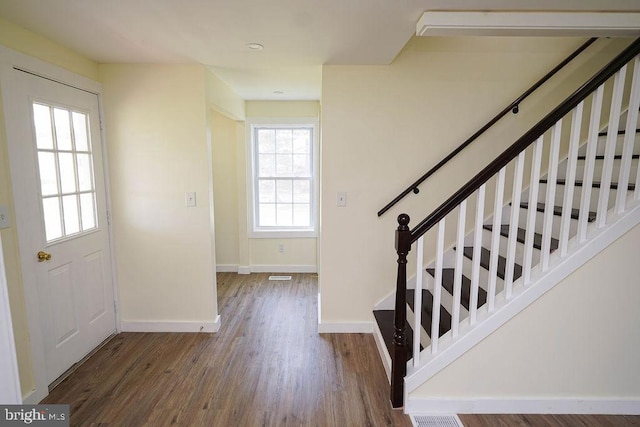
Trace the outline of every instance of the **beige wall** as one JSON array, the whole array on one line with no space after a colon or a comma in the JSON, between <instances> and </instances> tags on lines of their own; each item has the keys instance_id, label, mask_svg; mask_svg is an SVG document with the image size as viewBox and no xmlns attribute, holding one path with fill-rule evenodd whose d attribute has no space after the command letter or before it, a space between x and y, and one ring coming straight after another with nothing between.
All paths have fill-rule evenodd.
<instances>
[{"instance_id":1,"label":"beige wall","mask_svg":"<svg viewBox=\"0 0 640 427\"><path fill-rule=\"evenodd\" d=\"M611 47L612 42L602 41L572 67L562 72L534 97L522 104L518 115L510 115L422 186L419 196L412 195L379 219L375 213L403 189L440 160L581 44L585 40L556 38L495 38L452 37L448 38L413 38L390 66L323 66L322 114L322 225L320 282L323 322L360 322L372 320L371 307L394 288L396 269L393 232L397 226L396 218L402 211L410 214L413 226L442 202L582 82L585 71L576 72L576 66L588 65L594 70L605 55L612 56L617 50ZM336 192L347 192L348 207L336 208Z\"/></svg>"},{"instance_id":2,"label":"beige wall","mask_svg":"<svg viewBox=\"0 0 640 427\"><path fill-rule=\"evenodd\" d=\"M315 269L317 265L317 238L249 238L247 228L247 206L250 206L247 193L247 149L246 134L243 122L235 122L224 115L214 111L212 115L213 167L216 210L216 241L217 263L219 270L234 270L238 268L244 272L255 271ZM246 101L245 106L245 115L248 120L255 118L287 118L310 117L317 121L319 114L319 103L315 101ZM279 253L279 245L284 245L284 252Z\"/></svg>"},{"instance_id":3,"label":"beige wall","mask_svg":"<svg viewBox=\"0 0 640 427\"><path fill-rule=\"evenodd\" d=\"M640 358L640 335L637 331L640 315L637 304L640 299L640 266L637 261L640 238L640 226L636 226L606 249L551 290L537 301L412 393L411 397L451 399L578 399L637 399L640 395L640 372L637 365Z\"/></svg>"},{"instance_id":4,"label":"beige wall","mask_svg":"<svg viewBox=\"0 0 640 427\"><path fill-rule=\"evenodd\" d=\"M178 65L121 65L108 64L100 66L100 78L103 84L110 164L115 242L122 322L177 321L212 322L217 314L213 253L209 188L210 176L210 158L207 139L206 70L200 66ZM197 207L185 207L185 194L189 190L197 193Z\"/></svg>"},{"instance_id":5,"label":"beige wall","mask_svg":"<svg viewBox=\"0 0 640 427\"><path fill-rule=\"evenodd\" d=\"M13 216L12 227L1 230L3 249L11 308L12 320L13 325L21 387L23 397L29 395L35 386L23 288L18 251L18 240L13 211L13 198L11 185L4 119L1 102L0 100L0 182L0 205L8 205ZM65 47L52 42L45 38L0 18L0 45L10 48L97 81L98 67L97 63Z\"/></svg>"},{"instance_id":6,"label":"beige wall","mask_svg":"<svg viewBox=\"0 0 640 427\"><path fill-rule=\"evenodd\" d=\"M215 228L216 264L220 266L230 266L237 268L239 262L238 207L237 160L238 127L237 122L212 109L211 114L211 130L213 173L213 185L215 204Z\"/></svg>"}]
</instances>

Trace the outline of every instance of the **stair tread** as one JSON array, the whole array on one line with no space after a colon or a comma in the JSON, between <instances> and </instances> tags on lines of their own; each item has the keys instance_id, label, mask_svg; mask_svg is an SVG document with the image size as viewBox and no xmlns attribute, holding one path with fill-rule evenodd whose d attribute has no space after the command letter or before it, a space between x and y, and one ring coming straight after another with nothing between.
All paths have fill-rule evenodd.
<instances>
[{"instance_id":1,"label":"stair tread","mask_svg":"<svg viewBox=\"0 0 640 427\"><path fill-rule=\"evenodd\" d=\"M596 181L592 183L592 187L595 188L601 188L601 182ZM634 191L635 189L635 184L629 182L628 187L628 191ZM558 179L557 182L558 185L566 185L566 180L564 179ZM577 186L581 187L584 185L583 181L575 181L575 186ZM610 186L611 189L618 189L618 183L611 183ZM541 178L540 183L548 183L548 179L542 179Z\"/></svg>"},{"instance_id":2,"label":"stair tread","mask_svg":"<svg viewBox=\"0 0 640 427\"><path fill-rule=\"evenodd\" d=\"M536 249L541 250L542 246L542 235L539 233L534 233L534 238L533 247ZM526 230L521 228L517 228L517 236L516 238L518 242L524 244L526 237ZM508 239L509 234L509 230L510 226L508 225L501 225L500 230L500 234ZM552 252L557 249L559 244L559 240L552 237L550 247ZM493 227L492 225L484 225L483 228L487 230L492 231Z\"/></svg>"},{"instance_id":3,"label":"stair tread","mask_svg":"<svg viewBox=\"0 0 640 427\"><path fill-rule=\"evenodd\" d=\"M571 218L577 220L579 217L579 209L573 208L571 210ZM561 216L563 208L560 206L554 206L553 214L557 216ZM536 208L538 212L544 212L545 208L545 203L537 203ZM596 217L596 212L592 212L590 211L588 215L588 222L593 222ZM528 209L530 203L526 202L520 203L520 207L524 209Z\"/></svg>"},{"instance_id":4,"label":"stair tread","mask_svg":"<svg viewBox=\"0 0 640 427\"><path fill-rule=\"evenodd\" d=\"M480 264L485 270L489 270L491 251L481 246L480 260ZM506 258L499 255L498 256L497 276L504 280L505 276L507 262ZM522 274L522 268L519 264L515 263L514 266L514 270L513 281L517 280ZM473 247L465 247L463 251L464 255L469 259L473 259Z\"/></svg>"},{"instance_id":5,"label":"stair tread","mask_svg":"<svg viewBox=\"0 0 640 427\"><path fill-rule=\"evenodd\" d=\"M470 306L471 292L471 280L462 274L461 303L468 311ZM453 296L454 281L455 279L455 268L443 268L442 281L443 287ZM487 293L482 287L478 287L478 302L477 309L486 303ZM433 277L435 277L435 269L429 268L426 271Z\"/></svg>"},{"instance_id":6,"label":"stair tread","mask_svg":"<svg viewBox=\"0 0 640 427\"><path fill-rule=\"evenodd\" d=\"M622 135L626 134L626 131L624 130L618 130L617 133L617 135ZM607 132L605 131L598 133L598 136L607 136ZM636 133L640 133L640 129L636 129L635 131Z\"/></svg>"},{"instance_id":7,"label":"stair tread","mask_svg":"<svg viewBox=\"0 0 640 427\"><path fill-rule=\"evenodd\" d=\"M433 296L429 290L424 289L422 293L422 307L421 322L422 326L428 335L431 337L432 315ZM451 322L452 318L450 313L440 304L440 313L439 336L443 335L451 329ZM407 302L412 310L414 310L415 292L413 289L407 289Z\"/></svg>"},{"instance_id":8,"label":"stair tread","mask_svg":"<svg viewBox=\"0 0 640 427\"><path fill-rule=\"evenodd\" d=\"M606 156L602 155L598 155L594 158L597 160L604 160ZM632 157L632 159L640 159L640 154L633 154ZM614 158L614 160L620 160L622 159L622 155L615 155ZM578 156L577 159L580 160L586 160L586 156Z\"/></svg>"},{"instance_id":9,"label":"stair tread","mask_svg":"<svg viewBox=\"0 0 640 427\"><path fill-rule=\"evenodd\" d=\"M393 357L393 337L395 332L394 323L394 310L374 310L373 313L390 356ZM413 332L409 324L406 322L407 352L407 360L411 359L413 351Z\"/></svg>"}]
</instances>

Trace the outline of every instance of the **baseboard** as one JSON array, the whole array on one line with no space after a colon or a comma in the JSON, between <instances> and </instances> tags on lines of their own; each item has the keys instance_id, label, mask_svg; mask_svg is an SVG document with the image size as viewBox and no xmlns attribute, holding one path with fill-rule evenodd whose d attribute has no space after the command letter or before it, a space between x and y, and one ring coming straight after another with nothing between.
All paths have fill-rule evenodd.
<instances>
[{"instance_id":1,"label":"baseboard","mask_svg":"<svg viewBox=\"0 0 640 427\"><path fill-rule=\"evenodd\" d=\"M611 399L583 398L533 399L445 399L413 398L409 397L404 408L405 413L413 415L430 414L449 414L453 413L464 414L489 414L493 413L510 414L596 414L619 415L640 415L640 399Z\"/></svg>"},{"instance_id":2,"label":"baseboard","mask_svg":"<svg viewBox=\"0 0 640 427\"><path fill-rule=\"evenodd\" d=\"M220 328L221 321L219 314L214 321L201 321L203 322L191 321L163 322L149 321L122 321L121 324L123 332L189 332L216 333Z\"/></svg>"},{"instance_id":3,"label":"baseboard","mask_svg":"<svg viewBox=\"0 0 640 427\"><path fill-rule=\"evenodd\" d=\"M237 273L239 270L239 266L236 264L217 264L216 267L216 272L233 272Z\"/></svg>"},{"instance_id":4,"label":"baseboard","mask_svg":"<svg viewBox=\"0 0 640 427\"><path fill-rule=\"evenodd\" d=\"M317 265L262 265L242 266L227 264L221 264L216 266L216 272L234 272L245 275L253 273L317 273Z\"/></svg>"},{"instance_id":5,"label":"baseboard","mask_svg":"<svg viewBox=\"0 0 640 427\"><path fill-rule=\"evenodd\" d=\"M321 333L373 333L373 329L374 327L372 322L347 322L343 323L325 322L319 322L318 327L318 332Z\"/></svg>"},{"instance_id":6,"label":"baseboard","mask_svg":"<svg viewBox=\"0 0 640 427\"><path fill-rule=\"evenodd\" d=\"M317 265L253 265L249 267L251 273L317 273Z\"/></svg>"},{"instance_id":7,"label":"baseboard","mask_svg":"<svg viewBox=\"0 0 640 427\"><path fill-rule=\"evenodd\" d=\"M23 404L30 405L34 405L38 404L42 400L35 391L36 390L32 390L22 397ZM42 398L46 397L46 394L42 397Z\"/></svg>"}]
</instances>

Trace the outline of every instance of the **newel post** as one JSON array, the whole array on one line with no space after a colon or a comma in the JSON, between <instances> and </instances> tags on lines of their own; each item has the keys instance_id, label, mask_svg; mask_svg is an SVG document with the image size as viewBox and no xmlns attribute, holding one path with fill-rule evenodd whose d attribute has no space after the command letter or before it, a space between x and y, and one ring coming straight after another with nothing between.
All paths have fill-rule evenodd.
<instances>
[{"instance_id":1,"label":"newel post","mask_svg":"<svg viewBox=\"0 0 640 427\"><path fill-rule=\"evenodd\" d=\"M399 408L403 406L404 378L406 374L407 356L406 317L406 278L407 256L411 246L411 233L408 225L411 218L406 214L400 214L397 220L399 225L396 231L395 240L395 246L398 256L398 265L395 306L393 348L392 361L391 386L391 400L393 408Z\"/></svg>"}]
</instances>

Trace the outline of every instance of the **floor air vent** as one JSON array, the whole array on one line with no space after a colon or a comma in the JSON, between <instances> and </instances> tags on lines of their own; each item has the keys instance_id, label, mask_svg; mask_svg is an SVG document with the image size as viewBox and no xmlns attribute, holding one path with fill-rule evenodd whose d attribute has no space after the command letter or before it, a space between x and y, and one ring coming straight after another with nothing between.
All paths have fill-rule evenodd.
<instances>
[{"instance_id":1,"label":"floor air vent","mask_svg":"<svg viewBox=\"0 0 640 427\"><path fill-rule=\"evenodd\" d=\"M273 275L269 276L268 280L273 281L287 281L291 280L292 276L282 275Z\"/></svg>"},{"instance_id":2,"label":"floor air vent","mask_svg":"<svg viewBox=\"0 0 640 427\"><path fill-rule=\"evenodd\" d=\"M414 426L419 427L464 427L460 420L456 415L425 415L421 416L413 416Z\"/></svg>"}]
</instances>

